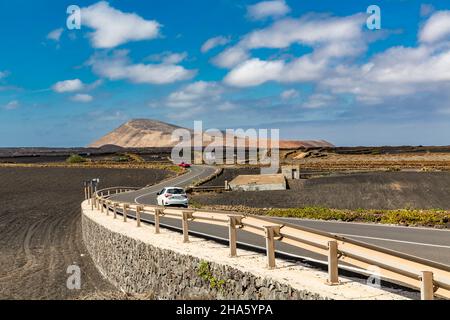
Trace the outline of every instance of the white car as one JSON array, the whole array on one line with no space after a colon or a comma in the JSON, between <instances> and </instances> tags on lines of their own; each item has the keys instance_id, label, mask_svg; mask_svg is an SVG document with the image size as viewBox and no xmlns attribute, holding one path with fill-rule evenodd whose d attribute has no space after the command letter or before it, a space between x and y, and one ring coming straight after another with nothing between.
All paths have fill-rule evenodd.
<instances>
[{"instance_id":1,"label":"white car","mask_svg":"<svg viewBox=\"0 0 450 320\"><path fill-rule=\"evenodd\" d=\"M167 187L158 192L157 195L157 204L163 206L172 206L170 205L188 207L188 198L184 189L183 188L175 187Z\"/></svg>"}]
</instances>

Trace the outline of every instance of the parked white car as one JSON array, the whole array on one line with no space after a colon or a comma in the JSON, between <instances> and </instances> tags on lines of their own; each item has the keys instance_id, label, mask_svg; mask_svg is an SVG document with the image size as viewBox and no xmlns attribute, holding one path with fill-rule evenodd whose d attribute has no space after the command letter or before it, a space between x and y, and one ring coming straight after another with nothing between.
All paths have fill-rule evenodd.
<instances>
[{"instance_id":1,"label":"parked white car","mask_svg":"<svg viewBox=\"0 0 450 320\"><path fill-rule=\"evenodd\" d=\"M157 204L163 206L182 206L187 208L188 206L188 198L184 189L183 188L175 187L167 187L158 192L157 195Z\"/></svg>"}]
</instances>

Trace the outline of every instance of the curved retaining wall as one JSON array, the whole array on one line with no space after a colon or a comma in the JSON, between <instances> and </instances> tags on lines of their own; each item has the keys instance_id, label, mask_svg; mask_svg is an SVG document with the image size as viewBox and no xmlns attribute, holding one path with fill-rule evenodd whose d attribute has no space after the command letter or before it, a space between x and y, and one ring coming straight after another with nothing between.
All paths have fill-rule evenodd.
<instances>
[{"instance_id":1,"label":"curved retaining wall","mask_svg":"<svg viewBox=\"0 0 450 320\"><path fill-rule=\"evenodd\" d=\"M357 286L366 287L359 284L344 285L336 287L324 285L325 274L320 280L320 271L313 271L287 263L283 266L278 260L277 263L281 268L277 270L264 269L265 256L248 251L238 250L239 258L228 258L228 247L210 241L191 237L191 242L187 244L182 243L180 234L163 229L159 235L155 235L153 226L144 225L137 229L135 220L129 219L125 224L119 216L116 220L96 210L92 211L85 201L82 206L82 229L84 242L94 262L101 273L115 286L128 293L147 293L161 299L302 299L315 300L331 298L344 299L366 296L388 299L396 298L373 288L364 291ZM299 279L289 279L289 273L298 272Z\"/></svg>"}]
</instances>

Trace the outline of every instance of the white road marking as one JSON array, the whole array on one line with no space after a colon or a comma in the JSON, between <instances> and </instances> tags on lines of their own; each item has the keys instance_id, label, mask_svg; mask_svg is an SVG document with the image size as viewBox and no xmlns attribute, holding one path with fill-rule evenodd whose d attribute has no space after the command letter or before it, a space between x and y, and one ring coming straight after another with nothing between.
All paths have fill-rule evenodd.
<instances>
[{"instance_id":1,"label":"white road marking","mask_svg":"<svg viewBox=\"0 0 450 320\"><path fill-rule=\"evenodd\" d=\"M381 228L385 227L396 228L415 229L427 231L440 232L450 232L450 230L448 229L439 229L427 227L404 226L392 224L386 224L367 222L355 222L341 221L331 220L333 221L326 220L310 219L306 218L284 217L274 217L276 216L272 217L281 220L295 220L313 222L317 222L331 224L359 225L381 227Z\"/></svg>"},{"instance_id":2,"label":"white road marking","mask_svg":"<svg viewBox=\"0 0 450 320\"><path fill-rule=\"evenodd\" d=\"M450 246L433 244L425 243L415 242L400 240L382 238L365 236L356 235L348 234L334 233L332 234L343 236L361 238L365 239L378 240L390 242L396 242L401 243L418 245L425 246L436 247L441 248L450 249Z\"/></svg>"}]
</instances>

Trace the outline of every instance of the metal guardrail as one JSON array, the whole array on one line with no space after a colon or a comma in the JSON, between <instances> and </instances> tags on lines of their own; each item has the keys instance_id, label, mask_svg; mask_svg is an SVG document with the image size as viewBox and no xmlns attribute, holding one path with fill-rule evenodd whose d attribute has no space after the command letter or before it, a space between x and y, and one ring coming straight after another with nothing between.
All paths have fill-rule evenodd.
<instances>
[{"instance_id":1,"label":"metal guardrail","mask_svg":"<svg viewBox=\"0 0 450 320\"><path fill-rule=\"evenodd\" d=\"M91 206L92 210L97 209L108 214L112 211L115 219L122 210L123 221L127 221L129 209L135 211L136 226L140 228L142 212L154 216L155 233L160 233L160 217L164 216L182 220L183 242L189 242L189 222L194 220L202 223L229 227L229 239L230 256L237 257L237 230L243 230L264 237L266 241L267 266L271 269L276 268L275 257L275 241L283 243L328 257L328 274L327 285L339 285L338 264L341 261L361 269L366 275L374 266L378 267L378 274L383 280L420 290L422 300L432 300L435 296L450 299L450 270L449 266L384 248L368 244L336 235L288 223L281 223L270 218L234 212L194 210L170 208L152 205L142 205L108 199L113 195L133 191L140 188L120 187L109 188L94 192L89 186L85 188L85 198Z\"/></svg>"}]
</instances>

